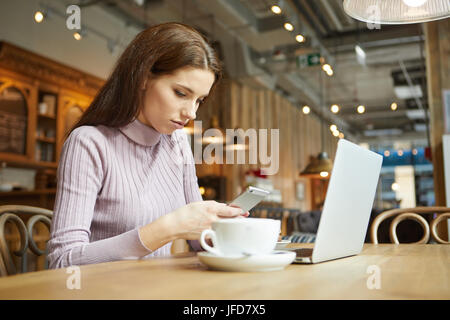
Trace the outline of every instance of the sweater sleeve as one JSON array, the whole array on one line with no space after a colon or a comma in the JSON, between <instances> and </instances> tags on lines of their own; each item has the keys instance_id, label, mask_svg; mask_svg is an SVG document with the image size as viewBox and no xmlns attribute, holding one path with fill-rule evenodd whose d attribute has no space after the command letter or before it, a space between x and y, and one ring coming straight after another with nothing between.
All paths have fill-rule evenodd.
<instances>
[{"instance_id":1,"label":"sweater sleeve","mask_svg":"<svg viewBox=\"0 0 450 320\"><path fill-rule=\"evenodd\" d=\"M186 133L182 132L181 135L181 149L183 156L183 163L184 167L183 170L184 192L185 196L186 204L188 204L192 202L203 201L202 197L199 190L198 179L196 175L196 171L194 158L192 152ZM204 251L200 244L198 240L188 240L187 242L194 251Z\"/></svg>"},{"instance_id":2,"label":"sweater sleeve","mask_svg":"<svg viewBox=\"0 0 450 320\"><path fill-rule=\"evenodd\" d=\"M48 243L49 268L60 268L75 265L89 264L142 257L151 253L140 240L137 228L107 239L100 240L90 243L90 228L98 195L102 188L105 166L104 156L105 152L105 141L99 132L94 127L80 127L73 131L64 144L57 172L58 184L51 229L50 239Z\"/></svg>"}]
</instances>

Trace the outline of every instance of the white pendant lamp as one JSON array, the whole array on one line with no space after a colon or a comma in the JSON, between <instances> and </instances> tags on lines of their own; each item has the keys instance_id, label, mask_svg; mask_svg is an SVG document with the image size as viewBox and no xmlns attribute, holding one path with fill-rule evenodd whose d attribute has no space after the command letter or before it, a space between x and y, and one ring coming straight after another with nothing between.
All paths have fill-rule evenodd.
<instances>
[{"instance_id":1,"label":"white pendant lamp","mask_svg":"<svg viewBox=\"0 0 450 320\"><path fill-rule=\"evenodd\" d=\"M344 10L348 15L358 20L369 23L378 24L402 24L419 23L442 19L450 17L450 0L344 0L343 4Z\"/></svg>"}]
</instances>

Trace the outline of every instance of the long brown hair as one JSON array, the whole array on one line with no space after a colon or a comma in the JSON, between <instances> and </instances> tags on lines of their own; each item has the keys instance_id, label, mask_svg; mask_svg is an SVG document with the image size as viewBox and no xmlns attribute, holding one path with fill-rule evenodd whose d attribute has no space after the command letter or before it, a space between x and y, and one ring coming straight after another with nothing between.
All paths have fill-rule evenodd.
<instances>
[{"instance_id":1,"label":"long brown hair","mask_svg":"<svg viewBox=\"0 0 450 320\"><path fill-rule=\"evenodd\" d=\"M146 78L172 73L180 68L188 66L210 70L215 74L215 80L211 92L221 77L221 68L220 63L213 49L206 39L194 28L180 23L165 23L153 26L139 33L123 52L110 76L89 107L70 131L84 125L104 125L112 127L121 127L130 123L138 115L143 99L144 90L139 89Z\"/></svg>"}]
</instances>

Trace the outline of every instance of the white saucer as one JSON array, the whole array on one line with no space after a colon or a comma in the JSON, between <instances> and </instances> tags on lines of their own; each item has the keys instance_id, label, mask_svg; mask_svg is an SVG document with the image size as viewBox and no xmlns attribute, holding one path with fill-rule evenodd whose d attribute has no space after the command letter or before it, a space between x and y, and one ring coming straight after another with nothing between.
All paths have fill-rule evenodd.
<instances>
[{"instance_id":1,"label":"white saucer","mask_svg":"<svg viewBox=\"0 0 450 320\"><path fill-rule=\"evenodd\" d=\"M229 271L254 272L271 271L281 270L294 261L296 254L295 252L287 251L274 251L270 254L247 256L243 255L229 256L219 256L206 252L197 253L200 261L209 267L214 270Z\"/></svg>"}]
</instances>

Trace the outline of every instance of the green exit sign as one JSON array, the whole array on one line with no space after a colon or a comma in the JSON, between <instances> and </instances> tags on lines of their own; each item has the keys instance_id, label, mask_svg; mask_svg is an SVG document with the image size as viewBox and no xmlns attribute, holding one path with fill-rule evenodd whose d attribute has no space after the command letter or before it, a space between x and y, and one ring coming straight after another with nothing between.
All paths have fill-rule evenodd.
<instances>
[{"instance_id":1,"label":"green exit sign","mask_svg":"<svg viewBox=\"0 0 450 320\"><path fill-rule=\"evenodd\" d=\"M302 55L297 57L297 67L302 68L320 65L320 60L321 56L320 53L312 53L314 54L310 54Z\"/></svg>"}]
</instances>

